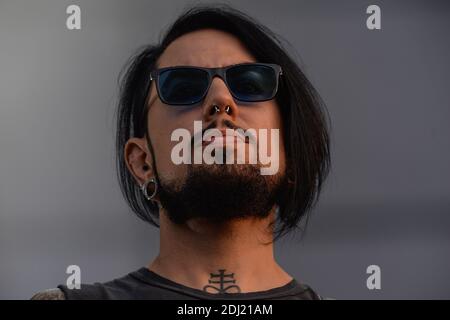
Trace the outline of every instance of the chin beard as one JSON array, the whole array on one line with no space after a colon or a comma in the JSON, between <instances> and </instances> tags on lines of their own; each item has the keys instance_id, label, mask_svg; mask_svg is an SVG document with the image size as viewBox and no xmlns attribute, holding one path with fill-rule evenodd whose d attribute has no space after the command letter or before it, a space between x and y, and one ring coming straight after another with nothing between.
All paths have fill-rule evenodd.
<instances>
[{"instance_id":1,"label":"chin beard","mask_svg":"<svg viewBox=\"0 0 450 320\"><path fill-rule=\"evenodd\" d=\"M284 193L287 180L283 172L275 175L261 175L259 166L246 164L217 164L207 165L189 165L185 181L164 181L160 178L159 199L165 209L170 220L177 224L183 224L190 219L199 218L218 225L234 220L250 218L266 218L270 213L272 208L277 204Z\"/></svg>"}]
</instances>

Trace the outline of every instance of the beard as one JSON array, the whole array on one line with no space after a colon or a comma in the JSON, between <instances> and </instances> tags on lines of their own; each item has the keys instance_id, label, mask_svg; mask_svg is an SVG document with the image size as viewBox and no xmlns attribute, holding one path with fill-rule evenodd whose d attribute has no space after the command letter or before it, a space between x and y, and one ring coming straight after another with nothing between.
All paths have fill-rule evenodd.
<instances>
[{"instance_id":1,"label":"beard","mask_svg":"<svg viewBox=\"0 0 450 320\"><path fill-rule=\"evenodd\" d=\"M182 224L193 218L203 219L213 224L220 225L235 220L251 218L257 218L264 219L270 214L271 210L279 201L285 192L286 180L284 173L279 172L274 175L261 175L259 165L241 164L217 164L203 165L189 165L186 178L182 181L160 181L160 187L158 193L161 204L166 210L168 217L173 223Z\"/></svg>"}]
</instances>

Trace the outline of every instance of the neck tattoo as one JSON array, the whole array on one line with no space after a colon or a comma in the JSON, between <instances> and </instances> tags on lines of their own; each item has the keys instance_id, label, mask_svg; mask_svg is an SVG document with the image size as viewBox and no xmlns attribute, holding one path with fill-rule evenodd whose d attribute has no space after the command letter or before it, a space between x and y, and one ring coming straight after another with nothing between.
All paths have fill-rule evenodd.
<instances>
[{"instance_id":1,"label":"neck tattoo","mask_svg":"<svg viewBox=\"0 0 450 320\"><path fill-rule=\"evenodd\" d=\"M239 286L234 284L237 282L234 278L234 273L225 274L225 269L219 269L219 274L210 273L210 278L208 281L209 284L203 287L203 291L210 293L240 293L241 291ZM232 282L232 285L224 285ZM216 285L210 285L212 284L218 284Z\"/></svg>"}]
</instances>

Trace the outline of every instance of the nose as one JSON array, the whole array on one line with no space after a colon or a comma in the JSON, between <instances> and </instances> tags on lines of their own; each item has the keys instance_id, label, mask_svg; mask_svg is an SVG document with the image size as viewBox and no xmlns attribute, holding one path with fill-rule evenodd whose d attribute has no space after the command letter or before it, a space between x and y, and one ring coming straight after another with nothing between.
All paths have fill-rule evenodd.
<instances>
[{"instance_id":1,"label":"nose","mask_svg":"<svg viewBox=\"0 0 450 320\"><path fill-rule=\"evenodd\" d=\"M205 96L203 107L203 120L207 123L215 120L219 123L220 119L227 119L235 121L238 115L238 108L235 102L233 97L225 83L221 78L215 77L212 82L206 97Z\"/></svg>"}]
</instances>

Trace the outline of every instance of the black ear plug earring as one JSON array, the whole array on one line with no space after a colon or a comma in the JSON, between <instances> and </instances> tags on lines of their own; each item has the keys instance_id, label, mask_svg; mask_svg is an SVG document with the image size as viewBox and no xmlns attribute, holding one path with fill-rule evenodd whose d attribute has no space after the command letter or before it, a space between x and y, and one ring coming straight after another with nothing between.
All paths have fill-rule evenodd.
<instances>
[{"instance_id":1,"label":"black ear plug earring","mask_svg":"<svg viewBox=\"0 0 450 320\"><path fill-rule=\"evenodd\" d=\"M149 170L149 166L146 164L144 165L143 166L143 170L145 171Z\"/></svg>"}]
</instances>

